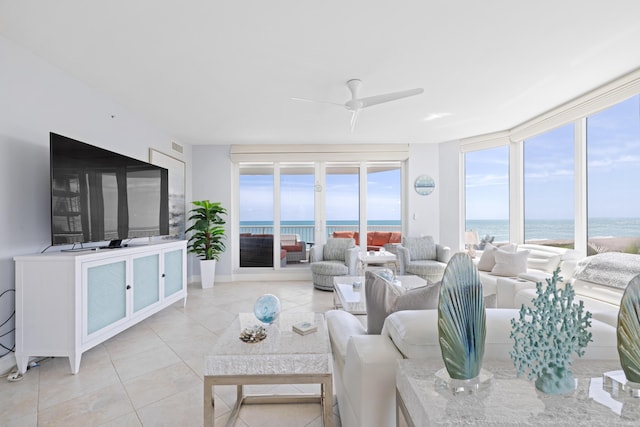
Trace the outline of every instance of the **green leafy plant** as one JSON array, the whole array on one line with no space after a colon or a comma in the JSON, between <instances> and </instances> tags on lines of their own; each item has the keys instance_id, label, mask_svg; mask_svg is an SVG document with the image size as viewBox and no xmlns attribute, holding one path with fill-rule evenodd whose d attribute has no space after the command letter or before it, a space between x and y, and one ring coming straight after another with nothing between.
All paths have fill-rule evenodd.
<instances>
[{"instance_id":1,"label":"green leafy plant","mask_svg":"<svg viewBox=\"0 0 640 427\"><path fill-rule=\"evenodd\" d=\"M228 211L218 202L211 202L207 200L192 202L196 207L190 211L189 221L194 222L186 231L187 233L192 232L188 242L188 251L197 255L200 259L205 260L219 259L219 255L225 250L225 245L223 241L226 238L224 224L226 223L222 215L226 215Z\"/></svg>"},{"instance_id":2,"label":"green leafy plant","mask_svg":"<svg viewBox=\"0 0 640 427\"><path fill-rule=\"evenodd\" d=\"M572 353L582 356L587 345L591 340L592 335L587 329L591 324L591 313L584 310L583 302L574 303L575 292L570 283L566 284L565 289L558 289L557 284L561 279L558 268L554 272L551 279L546 279L547 285L544 289L541 281L536 284L537 297L532 300L533 308L521 306L519 320L511 319L512 328L511 337L514 341L514 348L510 355L520 376L528 368L528 379L537 378L536 387L544 392L561 393L568 391L573 385L572 374L570 370Z\"/></svg>"}]
</instances>

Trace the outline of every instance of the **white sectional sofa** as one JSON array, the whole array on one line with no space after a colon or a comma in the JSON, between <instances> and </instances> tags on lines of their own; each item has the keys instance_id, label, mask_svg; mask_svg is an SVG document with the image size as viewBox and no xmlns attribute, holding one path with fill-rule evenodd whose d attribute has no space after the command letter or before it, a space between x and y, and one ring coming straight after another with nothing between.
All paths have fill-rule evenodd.
<instances>
[{"instance_id":1,"label":"white sectional sofa","mask_svg":"<svg viewBox=\"0 0 640 427\"><path fill-rule=\"evenodd\" d=\"M571 278L579 258L577 252L573 250L533 244L511 244L496 248L489 245L475 260L478 268L485 295L497 294L497 307L510 308L519 308L513 305L513 299L515 295L509 295L508 291L515 291L519 283L542 281L547 278L551 278L553 272L560 266L560 277ZM505 261L525 260L525 264L519 267L516 262L512 263L506 268L498 268L492 257L492 251L505 251L509 254L514 254ZM498 282L511 283L512 286L498 290ZM526 256L518 256L518 253L525 253Z\"/></svg>"},{"instance_id":2,"label":"white sectional sofa","mask_svg":"<svg viewBox=\"0 0 640 427\"><path fill-rule=\"evenodd\" d=\"M404 358L421 359L441 359L437 328L437 310L416 310L398 311L386 318L381 335L369 335L356 317L344 311L333 310L326 313L334 360L334 380L342 425L346 427L363 426L395 426L395 376L397 360ZM511 328L510 319L518 317L518 309L487 309L485 360L510 360L509 353L514 345L510 337ZM584 359L618 360L615 328L607 324L594 320L592 326L593 341L588 345Z\"/></svg>"},{"instance_id":3,"label":"white sectional sofa","mask_svg":"<svg viewBox=\"0 0 640 427\"><path fill-rule=\"evenodd\" d=\"M571 283L575 291L575 300L582 300L586 310L592 313L592 318L616 327L621 298L628 283L640 273L640 255L610 252L584 258L577 262L576 268L572 275L565 279L565 283ZM534 280L516 281L499 278L497 284L498 299L504 307L510 307L517 308L523 305L530 305L532 300L536 295L536 284ZM537 281L543 281L542 277Z\"/></svg>"}]
</instances>

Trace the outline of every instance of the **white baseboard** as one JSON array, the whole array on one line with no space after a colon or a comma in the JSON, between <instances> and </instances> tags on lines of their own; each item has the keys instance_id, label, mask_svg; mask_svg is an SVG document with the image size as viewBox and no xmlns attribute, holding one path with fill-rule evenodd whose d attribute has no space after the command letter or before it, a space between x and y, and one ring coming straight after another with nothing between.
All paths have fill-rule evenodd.
<instances>
[{"instance_id":1,"label":"white baseboard","mask_svg":"<svg viewBox=\"0 0 640 427\"><path fill-rule=\"evenodd\" d=\"M0 373L4 373L10 371L16 364L14 353L9 353L0 359Z\"/></svg>"}]
</instances>

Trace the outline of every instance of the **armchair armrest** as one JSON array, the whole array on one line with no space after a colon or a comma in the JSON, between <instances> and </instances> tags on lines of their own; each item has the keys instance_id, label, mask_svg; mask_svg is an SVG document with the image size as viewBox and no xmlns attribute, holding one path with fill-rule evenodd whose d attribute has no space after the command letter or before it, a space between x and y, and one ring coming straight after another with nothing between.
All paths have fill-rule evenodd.
<instances>
[{"instance_id":1,"label":"armchair armrest","mask_svg":"<svg viewBox=\"0 0 640 427\"><path fill-rule=\"evenodd\" d=\"M439 244L436 244L436 251L437 255L436 256L437 260L444 263L448 263L450 256L451 249L449 247L443 246Z\"/></svg>"},{"instance_id":2,"label":"armchair armrest","mask_svg":"<svg viewBox=\"0 0 640 427\"><path fill-rule=\"evenodd\" d=\"M316 262L323 261L324 257L323 256L323 251L324 245L320 244L317 244L310 248L310 262Z\"/></svg>"},{"instance_id":3,"label":"armchair armrest","mask_svg":"<svg viewBox=\"0 0 640 427\"><path fill-rule=\"evenodd\" d=\"M405 273L405 266L406 262L410 261L410 255L409 250L401 245L398 245L396 249L397 249L397 254L396 252L398 263L398 275L404 275Z\"/></svg>"},{"instance_id":4,"label":"armchair armrest","mask_svg":"<svg viewBox=\"0 0 640 427\"><path fill-rule=\"evenodd\" d=\"M358 261L359 257L358 256L360 249L358 246L351 248L347 249L345 256L345 263L349 270L349 275L356 276L357 274Z\"/></svg>"}]
</instances>

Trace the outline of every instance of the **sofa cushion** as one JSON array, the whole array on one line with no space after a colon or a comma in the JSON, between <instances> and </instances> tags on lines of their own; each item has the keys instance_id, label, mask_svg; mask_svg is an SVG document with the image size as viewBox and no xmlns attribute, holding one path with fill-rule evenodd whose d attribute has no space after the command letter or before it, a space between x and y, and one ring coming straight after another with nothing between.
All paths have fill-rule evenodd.
<instances>
[{"instance_id":1,"label":"sofa cushion","mask_svg":"<svg viewBox=\"0 0 640 427\"><path fill-rule=\"evenodd\" d=\"M401 243L401 236L402 236L401 232L391 232L391 235L389 239L389 243Z\"/></svg>"},{"instance_id":2,"label":"sofa cushion","mask_svg":"<svg viewBox=\"0 0 640 427\"><path fill-rule=\"evenodd\" d=\"M519 274L527 272L527 259L530 251L519 251L515 253L510 253L499 250L493 252L494 254L496 263L495 264L491 271L492 275L511 277L517 277Z\"/></svg>"},{"instance_id":3,"label":"sofa cushion","mask_svg":"<svg viewBox=\"0 0 640 427\"><path fill-rule=\"evenodd\" d=\"M438 319L438 310L415 310L411 311L399 311L390 315L385 322L382 333L390 337L398 349L407 358L424 359L442 357L439 344L437 323ZM501 360L510 360L509 352L513 349L513 342L510 337L511 329L510 319L520 316L518 310L512 309L486 309L486 318L485 358Z\"/></svg>"},{"instance_id":4,"label":"sofa cushion","mask_svg":"<svg viewBox=\"0 0 640 427\"><path fill-rule=\"evenodd\" d=\"M387 243L389 243L391 235L391 232L376 232L378 231L371 233L368 234L372 236L371 240L370 244L374 246L382 246Z\"/></svg>"},{"instance_id":5,"label":"sofa cushion","mask_svg":"<svg viewBox=\"0 0 640 427\"><path fill-rule=\"evenodd\" d=\"M489 243L487 243L478 262L477 267L479 271L486 271L490 272L495 265L495 252L499 250L504 252L515 253L516 251L516 245L512 244L505 245L500 247L499 248Z\"/></svg>"},{"instance_id":6,"label":"sofa cushion","mask_svg":"<svg viewBox=\"0 0 640 427\"><path fill-rule=\"evenodd\" d=\"M408 249L411 260L435 260L437 257L437 251L435 242L432 236L425 236L421 237L403 237L403 246Z\"/></svg>"}]
</instances>

